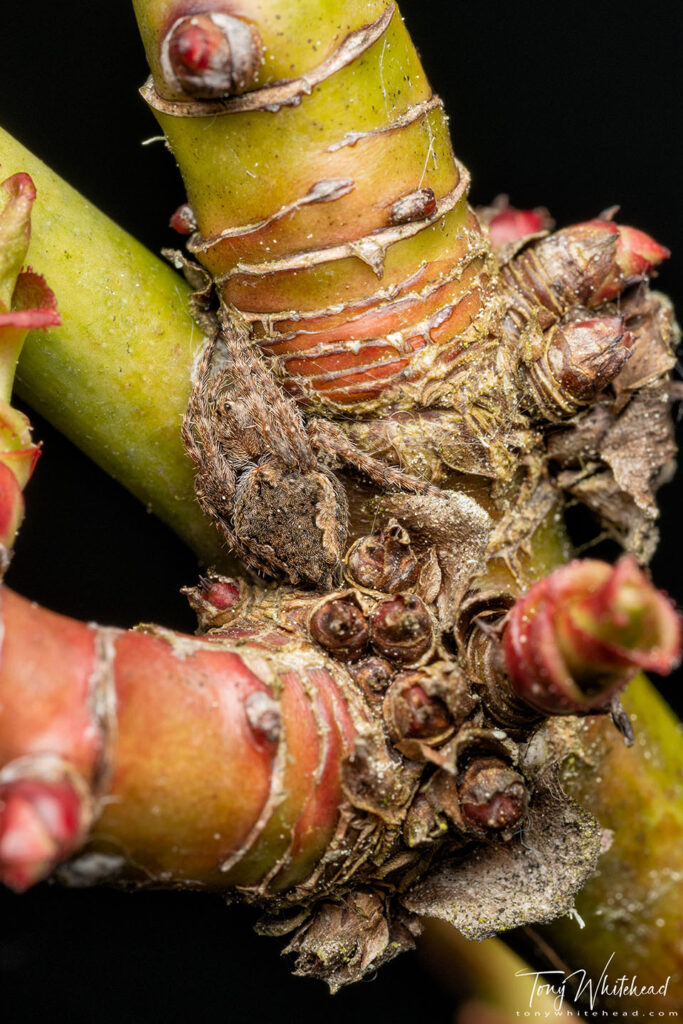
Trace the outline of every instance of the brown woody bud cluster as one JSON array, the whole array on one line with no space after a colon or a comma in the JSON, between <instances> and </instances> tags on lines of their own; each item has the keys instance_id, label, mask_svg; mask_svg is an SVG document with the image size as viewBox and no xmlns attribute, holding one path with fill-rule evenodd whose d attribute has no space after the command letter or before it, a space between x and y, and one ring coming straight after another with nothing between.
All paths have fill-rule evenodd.
<instances>
[{"instance_id":1,"label":"brown woody bud cluster","mask_svg":"<svg viewBox=\"0 0 683 1024\"><path fill-rule=\"evenodd\" d=\"M408 532L392 521L385 530L361 538L350 548L345 560L347 578L355 589L326 596L315 605L307 620L309 636L334 656L351 663L363 659L351 672L361 688L374 700L383 695L394 672L404 667L422 665L434 655L436 640L434 618L417 593L406 592L418 583L418 561L411 547Z\"/></svg>"}]
</instances>

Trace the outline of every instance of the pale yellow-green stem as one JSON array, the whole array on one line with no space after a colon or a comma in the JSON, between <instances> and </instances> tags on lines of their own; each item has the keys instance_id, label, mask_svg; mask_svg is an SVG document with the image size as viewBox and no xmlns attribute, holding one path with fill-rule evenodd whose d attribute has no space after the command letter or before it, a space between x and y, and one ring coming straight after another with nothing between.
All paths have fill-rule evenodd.
<instances>
[{"instance_id":1,"label":"pale yellow-green stem","mask_svg":"<svg viewBox=\"0 0 683 1024\"><path fill-rule=\"evenodd\" d=\"M683 732L679 722L648 680L640 675L629 686L622 700L632 719L637 741L630 749L605 718L585 718L582 733L589 759L571 759L564 772L564 784L568 792L593 811L604 827L613 830L613 842L577 899L577 908L586 926L581 930L575 920L564 919L541 930L544 935L573 970L584 969L596 982L612 957L607 971L613 982L621 976L636 977L638 987L667 988L662 992L637 999L628 993L605 999L608 1006L621 1009L683 1009Z\"/></svg>"},{"instance_id":2,"label":"pale yellow-green stem","mask_svg":"<svg viewBox=\"0 0 683 1024\"><path fill-rule=\"evenodd\" d=\"M445 985L467 1002L468 1011L461 1024L476 1024L475 1010L491 1013L491 1024L511 1024L527 1011L539 1012L543 1019L551 1019L562 1024L576 1019L574 1015L564 1012L568 1002L543 988L554 979L538 978L535 968L526 963L499 939L490 939L479 943L470 941L444 922L434 920L427 922L419 947L423 956ZM481 1024L489 1024L489 1015L482 1018ZM460 1016L455 1019L460 1024Z\"/></svg>"},{"instance_id":3,"label":"pale yellow-green stem","mask_svg":"<svg viewBox=\"0 0 683 1024\"><path fill-rule=\"evenodd\" d=\"M194 498L192 466L183 449L179 431L192 384L192 371L205 342L201 331L190 318L187 300L190 290L182 278L89 203L7 133L0 129L0 162L6 174L27 170L37 189L30 254L31 261L61 299L62 326L30 334L25 344L17 375L17 391L179 534L204 560L215 561L220 555L220 539L201 514Z\"/></svg>"},{"instance_id":4,"label":"pale yellow-green stem","mask_svg":"<svg viewBox=\"0 0 683 1024\"><path fill-rule=\"evenodd\" d=\"M435 358L435 350L424 342L426 319L444 348L475 319L484 336L492 314L484 298L491 270L486 239L467 205L468 174L454 159L441 100L434 96L397 7L385 0L293 4L257 0L241 3L238 21L260 35L265 57L250 90L225 102L192 101L175 82L168 55L191 10L173 0L137 0L134 5L154 78L142 89L178 162L197 227L188 247L213 275L220 297L243 312L265 354L276 357L293 393L330 412L372 400L375 408L411 407L416 400L405 381L422 378ZM303 356L290 333L305 328L308 354ZM433 294L426 304L411 300L429 285ZM387 301L401 296L412 301L395 308ZM214 12L220 4L207 3L202 12ZM350 328L345 321L364 313Z\"/></svg>"}]
</instances>

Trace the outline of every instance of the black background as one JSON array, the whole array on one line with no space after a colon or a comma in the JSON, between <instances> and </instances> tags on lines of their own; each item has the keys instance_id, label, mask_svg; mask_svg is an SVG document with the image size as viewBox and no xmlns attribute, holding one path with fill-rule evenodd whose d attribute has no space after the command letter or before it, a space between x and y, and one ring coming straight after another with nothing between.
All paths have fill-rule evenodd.
<instances>
[{"instance_id":1,"label":"black background","mask_svg":"<svg viewBox=\"0 0 683 1024\"><path fill-rule=\"evenodd\" d=\"M466 3L407 0L402 7L430 78L449 110L455 151L473 173L473 201L483 203L505 190L517 206L548 205L560 225L590 217L618 202L623 221L644 228L672 249L675 257L662 271L659 284L683 305L683 222L680 210L680 53L683 42L683 6L679 0L655 0L631 9L620 3ZM71 892L45 885L21 898L2 892L0 906L0 1020L9 1024L32 1021L110 1024L162 1024L345 1021L451 1021L453 1003L415 956L403 956L373 980L331 999L321 984L290 978L277 941L256 938L251 931L252 913L200 895L152 893L132 896L104 890ZM158 128L135 91L147 72L127 0L7 4L0 39L0 122L87 196L155 251L177 239L165 225L184 195L173 162L162 145L140 146ZM45 451L28 492L28 512L9 579L14 588L58 611L125 627L143 619L192 630L192 619L177 588L195 578L195 562L178 540L37 416L32 416ZM662 492L662 542L653 567L656 580L683 604L679 528L683 481L680 477ZM681 676L661 686L673 701Z\"/></svg>"}]
</instances>

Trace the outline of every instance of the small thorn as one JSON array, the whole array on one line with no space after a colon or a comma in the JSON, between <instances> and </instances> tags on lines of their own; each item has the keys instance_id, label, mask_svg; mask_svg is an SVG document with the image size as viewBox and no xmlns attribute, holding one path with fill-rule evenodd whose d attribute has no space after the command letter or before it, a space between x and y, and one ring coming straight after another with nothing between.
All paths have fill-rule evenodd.
<instances>
[{"instance_id":1,"label":"small thorn","mask_svg":"<svg viewBox=\"0 0 683 1024\"><path fill-rule=\"evenodd\" d=\"M618 695L614 695L609 707L609 713L613 723L624 739L624 742L627 747L632 747L635 741L635 736L631 720L626 711Z\"/></svg>"}]
</instances>

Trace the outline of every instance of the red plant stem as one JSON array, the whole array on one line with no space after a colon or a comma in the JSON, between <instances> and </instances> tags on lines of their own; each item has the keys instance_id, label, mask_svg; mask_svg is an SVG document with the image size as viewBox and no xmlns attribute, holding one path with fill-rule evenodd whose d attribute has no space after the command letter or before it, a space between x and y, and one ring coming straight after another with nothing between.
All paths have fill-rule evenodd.
<instances>
[{"instance_id":1,"label":"red plant stem","mask_svg":"<svg viewBox=\"0 0 683 1024\"><path fill-rule=\"evenodd\" d=\"M0 779L39 778L46 755L65 767L94 801L93 839L121 852L146 878L227 889L232 884L257 885L270 877L271 890L303 880L331 841L343 800L339 764L350 750L363 715L362 702L344 687L345 675L310 646L273 631L210 641L168 632L121 631L83 624L43 609L4 589L2 601L4 636L0 666ZM0 874L10 886L20 865L0 862ZM72 847L84 839L85 829L75 830ZM52 870L43 852L39 875ZM74 852L61 846L59 857Z\"/></svg>"}]
</instances>

